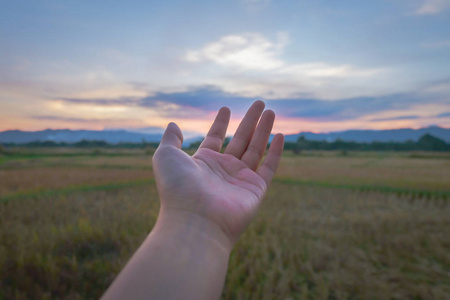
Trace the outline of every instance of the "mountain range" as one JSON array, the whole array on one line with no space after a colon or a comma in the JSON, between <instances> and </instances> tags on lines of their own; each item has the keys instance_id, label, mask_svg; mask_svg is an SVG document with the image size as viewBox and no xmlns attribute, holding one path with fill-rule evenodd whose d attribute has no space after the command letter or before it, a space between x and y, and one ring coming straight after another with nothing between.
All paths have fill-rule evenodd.
<instances>
[{"instance_id":1,"label":"mountain range","mask_svg":"<svg viewBox=\"0 0 450 300\"><path fill-rule=\"evenodd\" d=\"M144 142L159 142L162 136L163 129L159 132L155 131L148 133L126 130L106 130L98 131L90 130L49 129L40 131L30 131L12 130L0 132L0 143L9 143L22 144L37 141L48 141L74 143L83 140L93 140L104 141L112 144L116 144L122 142L139 143ZM435 126L431 126L426 128L416 129L404 128L406 129L378 130L352 130L324 133L302 132L285 136L286 142L295 142L300 136L304 136L308 140L333 141L339 139L344 141L365 142L372 142L376 141L381 142L403 142L409 140L416 141L425 134L429 134L450 143L450 128L444 128ZM202 139L202 134L198 135L185 140L183 145L187 146L191 143Z\"/></svg>"},{"instance_id":2,"label":"mountain range","mask_svg":"<svg viewBox=\"0 0 450 300\"><path fill-rule=\"evenodd\" d=\"M308 140L326 141L331 142L336 140L351 141L360 143L364 142L368 143L373 142L404 142L408 140L414 141L418 141L423 135L428 134L443 140L448 143L450 142L450 128L444 128L436 126L425 127L427 128L415 129L406 128L402 129L380 130L352 130L340 131L325 133L301 132L297 134L290 135L286 135L285 140L289 142L295 142L300 136L304 136Z\"/></svg>"},{"instance_id":3,"label":"mountain range","mask_svg":"<svg viewBox=\"0 0 450 300\"><path fill-rule=\"evenodd\" d=\"M116 144L121 142L140 143L144 141L149 142L159 142L162 137L162 133L141 133L124 130L104 130L100 131L88 130L74 130L64 129L58 130L48 129L41 131L28 131L12 130L0 132L0 142L5 143L13 143L20 144L38 141L48 141L74 143L83 140L91 140L104 141L112 144Z\"/></svg>"}]
</instances>

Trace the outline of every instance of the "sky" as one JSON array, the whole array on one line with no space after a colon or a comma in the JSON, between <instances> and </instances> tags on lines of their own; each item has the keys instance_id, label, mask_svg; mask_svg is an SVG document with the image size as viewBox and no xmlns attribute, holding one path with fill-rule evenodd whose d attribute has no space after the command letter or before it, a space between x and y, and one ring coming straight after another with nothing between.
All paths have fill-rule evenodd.
<instances>
[{"instance_id":1,"label":"sky","mask_svg":"<svg viewBox=\"0 0 450 300\"><path fill-rule=\"evenodd\" d=\"M50 0L0 0L0 131L15 129L34 131L46 129L125 129L143 132L157 131L173 120L186 132L206 133L219 107L228 106L233 110L229 133L233 133L245 111L255 99L262 99L277 115L274 131L289 134L302 131L325 132L354 129L420 128L430 126L450 127L450 0L309 1L305 0L152 1Z\"/></svg>"}]
</instances>

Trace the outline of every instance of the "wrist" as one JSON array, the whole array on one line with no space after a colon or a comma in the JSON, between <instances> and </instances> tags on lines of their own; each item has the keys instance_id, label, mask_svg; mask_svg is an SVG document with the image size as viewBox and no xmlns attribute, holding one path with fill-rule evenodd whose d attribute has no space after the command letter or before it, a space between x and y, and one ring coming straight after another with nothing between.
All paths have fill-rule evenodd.
<instances>
[{"instance_id":1,"label":"wrist","mask_svg":"<svg viewBox=\"0 0 450 300\"><path fill-rule=\"evenodd\" d=\"M152 235L173 236L184 245L205 246L216 250L218 254L228 255L230 254L234 243L230 237L223 230L217 223L203 216L189 211L176 209L161 208L157 221L153 230L152 231Z\"/></svg>"},{"instance_id":2,"label":"wrist","mask_svg":"<svg viewBox=\"0 0 450 300\"><path fill-rule=\"evenodd\" d=\"M227 238L208 220L197 215L187 212L161 210L156 225L139 249L116 280L116 284L108 291L105 298L118 299L126 299L130 298L143 299L150 297L154 299L219 299L225 280L232 244L227 242Z\"/></svg>"}]
</instances>

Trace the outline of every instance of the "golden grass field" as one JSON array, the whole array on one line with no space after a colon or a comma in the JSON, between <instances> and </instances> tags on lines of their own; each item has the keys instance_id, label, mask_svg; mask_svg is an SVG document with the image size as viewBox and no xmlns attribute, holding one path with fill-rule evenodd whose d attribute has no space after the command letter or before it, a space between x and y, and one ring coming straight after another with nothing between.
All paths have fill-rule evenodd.
<instances>
[{"instance_id":1,"label":"golden grass field","mask_svg":"<svg viewBox=\"0 0 450 300\"><path fill-rule=\"evenodd\" d=\"M287 152L256 218L237 244L232 254L222 299L450 299L450 154L410 153L350 153L345 156L337 152L311 152L296 156ZM54 150L41 149L36 151L24 150L14 156L0 156L0 299L98 299L151 229L156 219L159 205L151 168L151 157L142 150L90 152L66 149Z\"/></svg>"}]
</instances>

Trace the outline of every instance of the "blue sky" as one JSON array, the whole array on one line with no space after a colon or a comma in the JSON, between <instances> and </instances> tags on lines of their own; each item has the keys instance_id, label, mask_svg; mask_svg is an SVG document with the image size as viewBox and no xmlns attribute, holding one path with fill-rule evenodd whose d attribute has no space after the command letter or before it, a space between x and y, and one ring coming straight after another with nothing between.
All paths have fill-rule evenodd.
<instances>
[{"instance_id":1,"label":"blue sky","mask_svg":"<svg viewBox=\"0 0 450 300\"><path fill-rule=\"evenodd\" d=\"M263 99L278 115L274 130L286 133L305 131L323 132L348 129L380 129L410 127L416 128L434 125L450 127L450 0L324 1L250 0L212 1L62 1L44 0L28 1L1 1L0 22L0 129L40 130L48 128L94 129L163 127L170 121L175 121L186 131L205 132L220 106L229 106L232 110L231 134L236 127L238 119L254 99Z\"/></svg>"}]
</instances>

